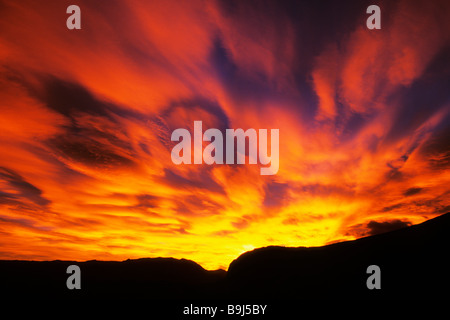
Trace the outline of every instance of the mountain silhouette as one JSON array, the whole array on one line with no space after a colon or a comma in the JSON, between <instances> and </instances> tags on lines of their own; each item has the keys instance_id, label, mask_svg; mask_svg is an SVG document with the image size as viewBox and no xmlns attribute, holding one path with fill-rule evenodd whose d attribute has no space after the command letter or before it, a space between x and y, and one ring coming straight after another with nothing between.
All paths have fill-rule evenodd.
<instances>
[{"instance_id":1,"label":"mountain silhouette","mask_svg":"<svg viewBox=\"0 0 450 320\"><path fill-rule=\"evenodd\" d=\"M448 299L450 282L448 253L450 234L450 212L423 223L405 228L352 241L342 242L320 247L304 247L292 248L271 246L244 253L230 264L228 272L223 270L209 271L192 261L184 259L162 258L147 258L122 261L32 261L0 260L0 286L3 298L56 299L156 299L160 300L229 299L261 299L265 300L310 299ZM66 280L71 275L66 273L67 266L77 264L81 270L81 290L68 290ZM381 271L381 289L369 290L366 285L367 269L371 265L378 265Z\"/></svg>"},{"instance_id":2,"label":"mountain silhouette","mask_svg":"<svg viewBox=\"0 0 450 320\"><path fill-rule=\"evenodd\" d=\"M217 291L220 286L218 283L225 278L226 270L207 271L196 263L187 259L161 258L143 258L139 259L122 261L98 261L94 260L85 262L69 261L0 261L0 278L1 286L6 297L50 299L70 298L107 299L165 299L202 298L206 292L213 293ZM67 267L74 264L81 268L81 290L69 290L66 285L66 280L71 275L66 273Z\"/></svg>"},{"instance_id":3,"label":"mountain silhouette","mask_svg":"<svg viewBox=\"0 0 450 320\"><path fill-rule=\"evenodd\" d=\"M436 299L449 298L450 277L449 273L450 261L448 257L450 238L450 212L420 224L352 241L342 242L320 247L303 248L267 247L244 253L230 264L227 277L232 292L237 297L244 297L278 299L311 299L320 298L341 299L345 298L362 299L369 298L397 299L405 298ZM369 290L365 284L369 275L366 268L371 265L378 265L381 270L381 290Z\"/></svg>"}]
</instances>

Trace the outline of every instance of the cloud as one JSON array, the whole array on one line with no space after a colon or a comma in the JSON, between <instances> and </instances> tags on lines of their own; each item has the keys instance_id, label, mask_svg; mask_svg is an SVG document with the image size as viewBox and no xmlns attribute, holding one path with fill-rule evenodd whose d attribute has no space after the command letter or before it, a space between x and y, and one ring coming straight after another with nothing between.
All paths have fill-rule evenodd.
<instances>
[{"instance_id":1,"label":"cloud","mask_svg":"<svg viewBox=\"0 0 450 320\"><path fill-rule=\"evenodd\" d=\"M347 235L354 235L358 237L370 236L383 233L392 231L410 226L412 223L407 220L401 220L395 219L393 220L383 221L381 222L372 220L367 223L350 226L347 230Z\"/></svg>"},{"instance_id":2,"label":"cloud","mask_svg":"<svg viewBox=\"0 0 450 320\"><path fill-rule=\"evenodd\" d=\"M367 224L368 230L369 228L368 235L373 235L381 233L387 232L406 227L411 225L411 222L407 221L397 220L390 220L392 221L379 222L375 221L371 221Z\"/></svg>"},{"instance_id":3,"label":"cloud","mask_svg":"<svg viewBox=\"0 0 450 320\"><path fill-rule=\"evenodd\" d=\"M162 182L173 186L179 188L195 188L206 189L212 192L224 193L223 188L216 182L214 180L207 172L207 170L201 170L200 175L192 179L186 178L175 173L169 169L165 169L165 174L163 178L162 177Z\"/></svg>"},{"instance_id":4,"label":"cloud","mask_svg":"<svg viewBox=\"0 0 450 320\"><path fill-rule=\"evenodd\" d=\"M25 228L37 229L45 232L50 231L53 229L50 227L36 225L36 222L30 219L4 217L0 216L0 221L7 224L14 224L19 226Z\"/></svg>"},{"instance_id":5,"label":"cloud","mask_svg":"<svg viewBox=\"0 0 450 320\"><path fill-rule=\"evenodd\" d=\"M5 183L9 185L9 189L6 185L5 189L11 192L4 193L3 197L12 199L16 199L15 195L26 199L40 206L44 206L49 205L51 201L42 196L42 190L41 190L32 184L28 182L21 176L12 170L8 169L9 168L0 167L0 178L2 181L2 186Z\"/></svg>"},{"instance_id":6,"label":"cloud","mask_svg":"<svg viewBox=\"0 0 450 320\"><path fill-rule=\"evenodd\" d=\"M289 185L285 183L270 182L272 183L267 183L265 186L265 195L264 199L263 204L266 207L276 207L280 206L285 202L288 200L288 195Z\"/></svg>"},{"instance_id":7,"label":"cloud","mask_svg":"<svg viewBox=\"0 0 450 320\"><path fill-rule=\"evenodd\" d=\"M407 189L404 193L405 196L409 196L417 194L421 192L422 190L422 188L413 188L415 187Z\"/></svg>"}]
</instances>

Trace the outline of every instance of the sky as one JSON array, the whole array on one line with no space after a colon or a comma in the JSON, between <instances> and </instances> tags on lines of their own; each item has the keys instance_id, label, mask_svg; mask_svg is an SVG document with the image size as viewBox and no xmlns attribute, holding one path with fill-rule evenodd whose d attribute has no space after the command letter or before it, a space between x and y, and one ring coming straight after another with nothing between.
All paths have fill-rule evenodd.
<instances>
[{"instance_id":1,"label":"sky","mask_svg":"<svg viewBox=\"0 0 450 320\"><path fill-rule=\"evenodd\" d=\"M26 1L0 0L0 259L53 260L121 260L146 257L169 257L191 259L207 269L227 268L230 262L246 251L265 246L320 246L341 241L351 240L423 222L450 210L450 1L137 1ZM260 165L173 164L170 152L177 142L171 141L171 133L178 128L192 129L198 119L205 128L279 129L279 171L274 175L260 175ZM366 8L373 3L381 7L381 30L368 30ZM81 8L81 30L68 30L66 8L73 3Z\"/></svg>"}]
</instances>

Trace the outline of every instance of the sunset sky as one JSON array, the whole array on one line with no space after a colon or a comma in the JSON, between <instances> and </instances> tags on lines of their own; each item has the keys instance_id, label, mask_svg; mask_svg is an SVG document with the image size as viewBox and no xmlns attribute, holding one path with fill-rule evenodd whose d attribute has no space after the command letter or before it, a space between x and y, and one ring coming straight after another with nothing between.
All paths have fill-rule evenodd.
<instances>
[{"instance_id":1,"label":"sunset sky","mask_svg":"<svg viewBox=\"0 0 450 320\"><path fill-rule=\"evenodd\" d=\"M142 1L136 0L118 1L0 1L0 259L67 260L121 260L146 257L190 258L208 269L224 268L246 250L269 245L294 246L317 246L354 239L421 222L450 210L450 1L438 1ZM194 120L201 120L204 128L279 129L279 172L275 175L260 175L260 165L175 165L171 159L171 133L178 127L192 131ZM366 8L373 3L381 7L382 30L368 30ZM76 3L81 9L81 30L66 29L67 7Z\"/></svg>"}]
</instances>

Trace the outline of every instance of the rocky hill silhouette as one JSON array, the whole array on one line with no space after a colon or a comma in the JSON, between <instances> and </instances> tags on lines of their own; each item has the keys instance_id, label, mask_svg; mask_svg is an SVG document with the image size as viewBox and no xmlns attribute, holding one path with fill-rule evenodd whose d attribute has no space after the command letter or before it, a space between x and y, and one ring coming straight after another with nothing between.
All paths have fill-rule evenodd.
<instances>
[{"instance_id":1,"label":"rocky hill silhouette","mask_svg":"<svg viewBox=\"0 0 450 320\"><path fill-rule=\"evenodd\" d=\"M449 299L450 265L448 257L450 234L450 212L420 224L352 241L337 243L321 247L304 248L266 247L244 253L230 264L228 272L223 270L207 271L191 260L167 258L148 258L118 262L110 261L88 261L84 262L68 261L0 261L0 286L3 298L55 299L110 299L153 299L168 300L179 299L190 301L197 299L261 299L266 300L305 299ZM70 264L77 264L81 270L81 290L69 290L66 286L67 275L66 270ZM381 269L381 290L369 290L366 286L368 265L378 265Z\"/></svg>"},{"instance_id":2,"label":"rocky hill silhouette","mask_svg":"<svg viewBox=\"0 0 450 320\"><path fill-rule=\"evenodd\" d=\"M0 285L6 298L18 298L59 299L63 298L112 299L164 299L203 298L206 293L213 294L221 287L219 283L225 278L226 270L207 271L196 263L187 259L161 258L143 258L139 259L122 261L88 261L84 262L70 261L0 261ZM81 272L81 290L69 290L66 285L66 280L71 275L66 273L67 267L74 264L79 265Z\"/></svg>"},{"instance_id":3,"label":"rocky hill silhouette","mask_svg":"<svg viewBox=\"0 0 450 320\"><path fill-rule=\"evenodd\" d=\"M352 241L342 242L320 247L302 248L268 247L257 249L245 253L231 263L227 275L227 279L231 291L238 297L266 298L271 299L313 299L317 298L342 299L348 298L357 299L373 298L394 299L446 299L450 297L449 289L450 282L448 253L450 246L450 212L420 224ZM381 270L381 290L369 290L366 285L367 269L369 265L378 265Z\"/></svg>"}]
</instances>

